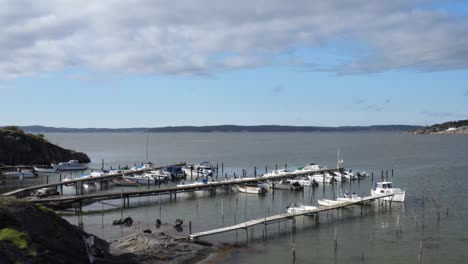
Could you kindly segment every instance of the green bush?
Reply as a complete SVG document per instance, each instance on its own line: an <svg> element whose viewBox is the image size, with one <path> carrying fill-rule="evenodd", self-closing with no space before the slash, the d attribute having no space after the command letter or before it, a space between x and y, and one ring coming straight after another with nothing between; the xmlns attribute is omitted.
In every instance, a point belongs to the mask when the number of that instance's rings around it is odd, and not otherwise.
<svg viewBox="0 0 468 264"><path fill-rule="evenodd" d="M11 243L17 247L18 248L23 250L27 248L28 246L28 240L29 238L27 234L23 232L21 232L15 229L9 228L5 228L0 230L0 241L7 241Z"/></svg>

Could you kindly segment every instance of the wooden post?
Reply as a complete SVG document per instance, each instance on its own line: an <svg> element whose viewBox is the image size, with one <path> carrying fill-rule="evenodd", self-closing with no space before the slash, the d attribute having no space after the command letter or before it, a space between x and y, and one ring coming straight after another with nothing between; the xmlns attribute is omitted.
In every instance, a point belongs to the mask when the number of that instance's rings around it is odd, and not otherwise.
<svg viewBox="0 0 468 264"><path fill-rule="evenodd" d="M224 165L223 161L221 165L222 173L223 175L224 173Z"/></svg>
<svg viewBox="0 0 468 264"><path fill-rule="evenodd" d="M279 169L278 168L277 164L275 164L275 170Z"/></svg>
<svg viewBox="0 0 468 264"><path fill-rule="evenodd" d="M255 166L254 168L254 176L256 179L257 175L257 170L256 172L257 168Z"/></svg>
<svg viewBox="0 0 468 264"><path fill-rule="evenodd" d="M193 222L189 221L189 233L191 236L192 232L192 223Z"/></svg>
<svg viewBox="0 0 468 264"><path fill-rule="evenodd" d="M265 167L265 173L269 172L268 171L267 164Z"/></svg>
<svg viewBox="0 0 468 264"><path fill-rule="evenodd" d="M46 178L46 184L50 183L49 182L49 175L47 175Z"/></svg>
<svg viewBox="0 0 468 264"><path fill-rule="evenodd" d="M286 171L288 167L287 164L288 163L285 163L285 167Z"/></svg>
<svg viewBox="0 0 468 264"><path fill-rule="evenodd" d="M422 264L423 262L422 255L423 245L423 241L421 241L419 253L418 258L418 264Z"/></svg>
<svg viewBox="0 0 468 264"><path fill-rule="evenodd" d="M335 226L335 241L334 239L335 243L334 245L335 247L335 253L337 250L337 245L338 247L337 240L337 229Z"/></svg>

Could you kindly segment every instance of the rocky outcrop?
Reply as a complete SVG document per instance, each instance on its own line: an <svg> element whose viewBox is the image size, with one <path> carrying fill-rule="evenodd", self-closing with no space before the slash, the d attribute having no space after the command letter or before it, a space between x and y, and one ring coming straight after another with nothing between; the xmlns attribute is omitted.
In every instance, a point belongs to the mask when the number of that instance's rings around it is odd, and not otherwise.
<svg viewBox="0 0 468 264"><path fill-rule="evenodd" d="M48 165L53 162L59 162L68 161L73 159L77 160L81 163L89 163L90 161L89 157L84 153L62 148L47 141L43 136L24 133L22 130L14 130L0 129L0 164L11 165L40 165L38 164Z"/></svg>
<svg viewBox="0 0 468 264"><path fill-rule="evenodd" d="M201 260L207 258L213 249L211 244L204 242L192 242L185 239L176 239L162 232L155 233L147 232L135 234L117 240L112 243L113 246L123 251L136 256L132 259L139 263L148 263L161 264L165 263L182 264L196 263Z"/></svg>
<svg viewBox="0 0 468 264"><path fill-rule="evenodd" d="M2 198L0 200L0 263L90 263L89 258L83 237L89 237L90 235L55 214L52 210L42 206L37 206L28 202L18 200L14 198ZM94 236L94 250L97 260L101 259L112 258L109 254L109 245L106 241ZM10 235L5 235L8 230Z"/></svg>
<svg viewBox="0 0 468 264"><path fill-rule="evenodd" d="M459 121L453 121L440 124L436 124L431 126L426 127L417 129L412 131L410 131L410 133L415 134L468 134L468 120L461 120Z"/></svg>

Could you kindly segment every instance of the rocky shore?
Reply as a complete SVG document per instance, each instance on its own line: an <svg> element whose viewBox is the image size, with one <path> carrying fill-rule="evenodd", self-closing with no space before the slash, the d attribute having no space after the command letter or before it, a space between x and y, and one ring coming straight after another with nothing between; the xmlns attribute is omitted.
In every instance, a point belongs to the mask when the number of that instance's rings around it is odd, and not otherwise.
<svg viewBox="0 0 468 264"><path fill-rule="evenodd" d="M125 237L112 242L111 246L125 253L133 255L132 261L139 263L157 263L182 264L195 263L208 257L214 250L213 244L195 241L193 242L186 239L177 239L163 232L147 233L142 232Z"/></svg>
<svg viewBox="0 0 468 264"><path fill-rule="evenodd" d="M208 257L212 253L227 248L223 245L215 246L207 242L197 241L189 241L186 237L178 238L169 234L174 227L170 225L143 231L109 242L91 234L86 233L78 227L71 224L54 213L51 209L14 198L0 197L0 263L69 263L73 264L84 263L90 263L90 257L96 263L167 263L178 264L195 263Z"/></svg>
<svg viewBox="0 0 468 264"><path fill-rule="evenodd" d="M81 163L89 163L90 161L89 157L84 153L62 148L47 141L47 140L42 134L29 134L15 127L8 127L0 129L0 164L9 165L49 165L53 162L59 162L73 160L77 160Z"/></svg>

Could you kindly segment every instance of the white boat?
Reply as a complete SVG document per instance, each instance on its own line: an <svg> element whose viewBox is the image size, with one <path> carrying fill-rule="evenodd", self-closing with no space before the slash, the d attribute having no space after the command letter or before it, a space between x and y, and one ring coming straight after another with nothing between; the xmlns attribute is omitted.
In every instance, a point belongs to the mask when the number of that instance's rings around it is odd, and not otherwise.
<svg viewBox="0 0 468 264"><path fill-rule="evenodd" d="M306 186L318 187L318 185L319 185L317 181L313 180L312 181L307 178L303 178L305 179L291 179L285 180L288 182L292 184L296 183L300 184L300 185L305 187Z"/></svg>
<svg viewBox="0 0 468 264"><path fill-rule="evenodd" d="M345 179L342 174L340 172L336 171L335 172L331 171L327 173L329 174L327 175L329 175L337 182L341 182L346 181L346 177Z"/></svg>
<svg viewBox="0 0 468 264"><path fill-rule="evenodd" d="M152 177L156 179L156 180L163 181L167 181L171 179L171 173L163 169L158 169L160 170L154 170L147 172L152 175Z"/></svg>
<svg viewBox="0 0 468 264"><path fill-rule="evenodd" d="M154 164L150 162L146 162L148 163L144 163L140 166L137 166L135 165L130 168L129 171L135 171L150 170L154 169Z"/></svg>
<svg viewBox="0 0 468 264"><path fill-rule="evenodd" d="M214 168L213 167L209 162L205 161L198 164L188 164L182 167L182 169L187 176L202 176L204 177L213 175Z"/></svg>
<svg viewBox="0 0 468 264"><path fill-rule="evenodd" d="M84 170L88 169L88 166L84 164L81 164L77 161L79 160L71 160L68 162L61 162L58 164L52 164L52 167L57 167L57 169L61 171L68 170Z"/></svg>
<svg viewBox="0 0 468 264"><path fill-rule="evenodd" d="M327 173L323 173L325 174L316 174L308 176L309 180L318 182L327 183L333 183L337 182L337 179L333 176Z"/></svg>
<svg viewBox="0 0 468 264"><path fill-rule="evenodd" d="M362 200L362 197L357 196L356 192L351 194L346 194L341 197L339 197L338 196L337 201L350 202L356 202Z"/></svg>
<svg viewBox="0 0 468 264"><path fill-rule="evenodd" d="M272 170L271 172L263 174L262 177L266 177L277 176L284 175L289 173L291 172L286 169L280 169L276 170Z"/></svg>
<svg viewBox="0 0 468 264"><path fill-rule="evenodd" d="M307 164L303 167L296 170L296 172L304 173L305 172L313 172L327 169L327 168L321 165L320 165L313 163L309 163L311 164Z"/></svg>
<svg viewBox="0 0 468 264"><path fill-rule="evenodd" d="M99 172L95 171L97 172L92 172L89 174L83 175L83 174L77 178L69 177L65 177L67 178L62 179L62 182L67 182L80 179L85 179L99 177L107 175L108 174L103 172ZM68 185L73 185L76 183L68 183L70 184L65 184Z"/></svg>
<svg viewBox="0 0 468 264"><path fill-rule="evenodd" d="M405 198L405 190L401 190L400 188L393 188L393 186L392 182L376 182L373 189L371 189L371 195L374 196L378 196L390 194L395 194L392 196L382 198L383 200L399 202L404 202Z"/></svg>
<svg viewBox="0 0 468 264"><path fill-rule="evenodd" d="M303 186L297 182L295 182L291 183L285 180L280 180L282 181L275 182L271 182L269 183L269 187L273 189L290 190L302 190L303 188Z"/></svg>
<svg viewBox="0 0 468 264"><path fill-rule="evenodd" d="M35 172L44 173L56 173L58 171L58 167L56 166L52 166L42 167L37 166L33 167L33 168Z"/></svg>
<svg viewBox="0 0 468 264"><path fill-rule="evenodd" d="M356 174L357 173L354 173L350 171L343 170L341 173L344 178L349 181L353 180L357 180L358 178Z"/></svg>
<svg viewBox="0 0 468 264"><path fill-rule="evenodd" d="M4 177L11 178L20 178L18 179L31 178L36 177L36 174L35 176L34 172L28 170L24 170L18 169L20 170L8 172L4 172L2 173Z"/></svg>
<svg viewBox="0 0 468 264"><path fill-rule="evenodd" d="M294 203L287 207L287 212L290 213L294 214L295 213L300 213L306 211L315 210L319 208L315 206L308 206L301 204L296 204Z"/></svg>
<svg viewBox="0 0 468 264"><path fill-rule="evenodd" d="M321 206L327 207L332 206L341 205L346 203L349 201L328 200L330 199L320 199L322 200L318 200L318 204Z"/></svg>
<svg viewBox="0 0 468 264"><path fill-rule="evenodd" d="M159 173L152 172L148 172L141 175L126 175L122 176L122 178L128 180L142 184L153 184L159 182L164 181L168 178L164 175L160 175Z"/></svg>
<svg viewBox="0 0 468 264"><path fill-rule="evenodd" d="M254 194L263 194L268 192L266 188L263 187L265 186L259 185L261 186L255 185L238 185L237 188L238 191L243 193Z"/></svg>

